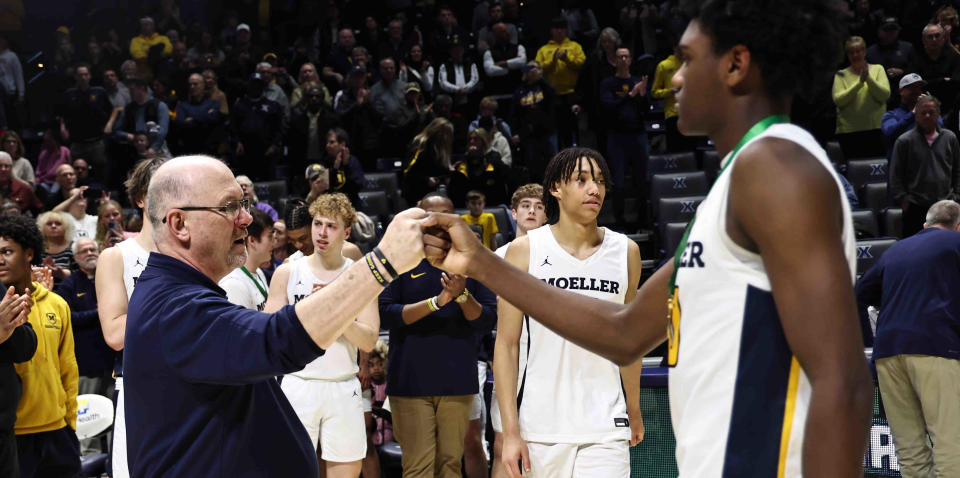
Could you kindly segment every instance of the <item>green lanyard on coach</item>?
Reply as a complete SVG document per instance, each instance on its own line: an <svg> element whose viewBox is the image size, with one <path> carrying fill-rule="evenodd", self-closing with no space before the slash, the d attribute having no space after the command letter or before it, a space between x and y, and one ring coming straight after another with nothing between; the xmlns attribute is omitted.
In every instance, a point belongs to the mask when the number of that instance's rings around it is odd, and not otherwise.
<svg viewBox="0 0 960 478"><path fill-rule="evenodd" d="M240 269L253 281L257 288L266 300L268 298L268 294L264 287L260 283L260 282L245 266L241 266Z"/></svg>
<svg viewBox="0 0 960 478"><path fill-rule="evenodd" d="M678 350L678 338L680 314L679 305L677 301L677 291L676 281L682 257L687 245L688 239L696 218L696 213L688 224L683 234L680 242L674 254L673 261L674 269L669 280L668 288L669 292L668 304L668 353L667 362L670 367L676 365ZM720 177L732 163L736 155L745 144L765 131L774 124L789 122L789 117L785 115L773 115L765 118L751 127L732 151L728 160L723 166L717 176Z"/></svg>

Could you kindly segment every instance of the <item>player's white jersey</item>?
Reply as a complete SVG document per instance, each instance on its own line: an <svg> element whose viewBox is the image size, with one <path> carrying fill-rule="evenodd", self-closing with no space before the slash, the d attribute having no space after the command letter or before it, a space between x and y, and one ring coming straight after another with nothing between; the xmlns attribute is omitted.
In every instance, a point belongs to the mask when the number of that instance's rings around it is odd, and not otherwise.
<svg viewBox="0 0 960 478"><path fill-rule="evenodd" d="M520 369L520 385L518 389L519 421L522 436L526 441L549 443L596 443L619 440L629 440L630 431L619 368L616 364L561 337L526 314L523 319L528 339L525 349L520 349L520 355L526 358L525 367ZM528 272L553 286L574 291L587 296L618 303L624 303L629 280L627 237L605 228L603 241L598 250L585 260L580 260L567 253L556 240L550 227L542 227L528 232L530 248Z"/></svg>
<svg viewBox="0 0 960 478"><path fill-rule="evenodd" d="M254 278L252 278L242 269L238 267L221 279L218 285L226 292L228 300L233 303L252 310L263 311L265 307L267 298L263 295L267 291L268 286L266 278L262 270L258 267L252 274Z"/></svg>
<svg viewBox="0 0 960 478"><path fill-rule="evenodd" d="M731 174L738 163L734 162L720 176L698 209L676 280L680 312L678 333L670 343L671 351L677 351L676 363L669 376L670 409L677 442L676 452L680 475L686 477L757 476L801 477L801 450L811 390L809 382L786 341L771 291L771 285L761 257L737 245L727 234L726 223ZM810 134L795 125L777 123L755 138L774 137L789 140L806 149L834 176L843 210L843 245L852 283L855 276L855 239L848 200L824 151Z"/></svg>
<svg viewBox="0 0 960 478"><path fill-rule="evenodd" d="M121 251L123 264L123 280L128 300L130 299L139 276L146 266L149 256L149 252L140 245L134 238L129 238L115 245Z"/></svg>
<svg viewBox="0 0 960 478"><path fill-rule="evenodd" d="M359 370L357 361L358 351L357 347L341 336L326 350L324 354L310 363L304 369L290 374L306 380L320 380L337 381L355 377ZM290 272L287 284L287 298L288 304L295 304L310 295L315 284L327 284L332 281L323 281L317 278L310 269L309 260L305 259L289 262ZM348 268L354 261L349 258L344 258L344 264L338 275Z"/></svg>

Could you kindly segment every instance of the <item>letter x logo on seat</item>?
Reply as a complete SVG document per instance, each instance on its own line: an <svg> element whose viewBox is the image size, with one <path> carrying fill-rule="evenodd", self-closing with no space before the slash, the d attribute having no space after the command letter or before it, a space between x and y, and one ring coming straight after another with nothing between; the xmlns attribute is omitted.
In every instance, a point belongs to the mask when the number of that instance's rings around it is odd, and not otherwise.
<svg viewBox="0 0 960 478"><path fill-rule="evenodd" d="M681 204L681 213L694 213L695 211L694 206L694 202L692 201L682 201Z"/></svg>
<svg viewBox="0 0 960 478"><path fill-rule="evenodd" d="M885 169L883 163L877 163L875 164L871 164L871 173L869 173L873 176L885 176L886 174Z"/></svg>
<svg viewBox="0 0 960 478"><path fill-rule="evenodd" d="M679 167L677 158L665 158L664 161L664 168L667 169L676 169Z"/></svg>
<svg viewBox="0 0 960 478"><path fill-rule="evenodd" d="M868 259L874 257L870 251L873 245L864 245L862 246L857 246L857 259Z"/></svg>
<svg viewBox="0 0 960 478"><path fill-rule="evenodd" d="M687 188L686 181L686 177L680 177L674 178L673 190L674 189L683 189Z"/></svg>

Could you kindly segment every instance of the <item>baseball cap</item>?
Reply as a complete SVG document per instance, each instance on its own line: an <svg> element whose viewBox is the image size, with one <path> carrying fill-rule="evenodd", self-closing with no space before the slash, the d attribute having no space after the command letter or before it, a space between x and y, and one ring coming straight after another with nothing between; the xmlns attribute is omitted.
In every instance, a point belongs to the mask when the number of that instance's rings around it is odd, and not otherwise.
<svg viewBox="0 0 960 478"><path fill-rule="evenodd" d="M277 53L269 52L263 56L262 60L266 62L268 62L271 60L277 61L278 59Z"/></svg>
<svg viewBox="0 0 960 478"><path fill-rule="evenodd" d="M409 82L406 87L405 89L405 93L413 92L413 91L417 92L421 92L421 88L419 86L416 82Z"/></svg>
<svg viewBox="0 0 960 478"><path fill-rule="evenodd" d="M899 82L899 88L901 89L919 82L923 87L926 83L919 74L913 73L909 73L911 74L904 75Z"/></svg>
<svg viewBox="0 0 960 478"><path fill-rule="evenodd" d="M352 74L364 74L366 73L366 69L361 65L354 65L350 70L351 75Z"/></svg>
<svg viewBox="0 0 960 478"><path fill-rule="evenodd" d="M308 181L313 179L327 170L321 165L317 163L313 163L307 167L305 173L305 177Z"/></svg>
<svg viewBox="0 0 960 478"><path fill-rule="evenodd" d="M248 32L252 31L251 30L248 24L242 23L236 27L236 31L245 30Z"/></svg>
<svg viewBox="0 0 960 478"><path fill-rule="evenodd" d="M886 17L881 20L880 28L884 30L900 30L900 26L896 17Z"/></svg>
<svg viewBox="0 0 960 478"><path fill-rule="evenodd" d="M255 72L250 75L249 78L250 81L258 81L262 82L265 81L263 77L260 73Z"/></svg>

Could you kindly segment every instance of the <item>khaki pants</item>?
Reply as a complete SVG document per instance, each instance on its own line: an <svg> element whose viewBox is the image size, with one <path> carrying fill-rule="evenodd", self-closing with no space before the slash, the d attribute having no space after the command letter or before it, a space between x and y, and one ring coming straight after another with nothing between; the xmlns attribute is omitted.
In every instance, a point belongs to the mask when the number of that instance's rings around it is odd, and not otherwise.
<svg viewBox="0 0 960 478"><path fill-rule="evenodd" d="M461 463L471 407L474 399L474 395L456 396L408 397L390 396L394 435L401 447L403 474L404 478L462 478Z"/></svg>
<svg viewBox="0 0 960 478"><path fill-rule="evenodd" d="M876 360L879 385L897 453L901 474L905 478L951 477L960 475L960 388L960 360L921 355L899 355Z"/></svg>

